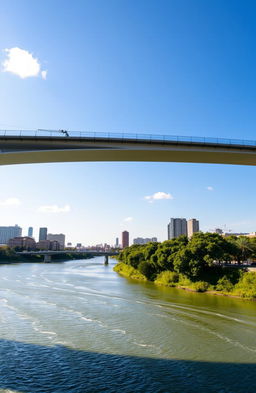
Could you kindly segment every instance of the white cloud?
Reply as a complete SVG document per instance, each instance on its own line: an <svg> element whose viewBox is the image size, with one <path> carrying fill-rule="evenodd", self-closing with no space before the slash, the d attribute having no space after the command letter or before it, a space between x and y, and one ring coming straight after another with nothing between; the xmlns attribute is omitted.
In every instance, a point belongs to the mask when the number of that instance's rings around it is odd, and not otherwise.
<svg viewBox="0 0 256 393"><path fill-rule="evenodd" d="M71 209L69 205L65 205L64 207L60 207L57 205L46 205L44 206L40 206L38 210L39 212L46 213L66 213L70 211Z"/></svg>
<svg viewBox="0 0 256 393"><path fill-rule="evenodd" d="M12 197L10 198L8 198L4 200L0 201L0 207L16 207L20 205L21 203L21 202L18 198Z"/></svg>
<svg viewBox="0 0 256 393"><path fill-rule="evenodd" d="M46 79L47 71L41 71L41 66L37 58L33 57L31 53L23 49L17 47L3 50L8 54L6 60L2 63L4 72L9 72L19 76L20 78L24 79L30 77L35 77L40 76L44 79Z"/></svg>
<svg viewBox="0 0 256 393"><path fill-rule="evenodd" d="M45 71L41 71L41 73L42 79L46 80L47 74L47 70L43 70Z"/></svg>
<svg viewBox="0 0 256 393"><path fill-rule="evenodd" d="M206 189L209 191L213 191L215 189L211 186L207 186Z"/></svg>
<svg viewBox="0 0 256 393"><path fill-rule="evenodd" d="M123 220L126 222L130 222L133 221L133 217L127 217Z"/></svg>
<svg viewBox="0 0 256 393"><path fill-rule="evenodd" d="M149 196L145 196L144 199L151 203L156 200L162 200L173 199L173 196L171 194L163 192L157 192Z"/></svg>

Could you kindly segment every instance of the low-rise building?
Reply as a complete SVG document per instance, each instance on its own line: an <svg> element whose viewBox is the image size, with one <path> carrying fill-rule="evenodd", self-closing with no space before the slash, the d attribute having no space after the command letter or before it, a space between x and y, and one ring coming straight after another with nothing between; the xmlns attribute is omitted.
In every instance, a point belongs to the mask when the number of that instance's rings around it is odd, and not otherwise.
<svg viewBox="0 0 256 393"><path fill-rule="evenodd" d="M51 241L50 244L50 250L55 251L60 251L61 249L61 247L58 241Z"/></svg>
<svg viewBox="0 0 256 393"><path fill-rule="evenodd" d="M141 245L151 242L157 242L157 238L155 237L149 238L145 238L139 237L134 239L133 240L133 244L137 244Z"/></svg>
<svg viewBox="0 0 256 393"><path fill-rule="evenodd" d="M36 243L34 239L30 237L26 236L24 237L15 237L9 240L8 242L8 246L11 248L20 248L28 250L34 250L36 247Z"/></svg>
<svg viewBox="0 0 256 393"><path fill-rule="evenodd" d="M50 250L50 242L51 244L50 240L40 240L40 241L36 243L36 247L37 249L42 251L46 251Z"/></svg>
<svg viewBox="0 0 256 393"><path fill-rule="evenodd" d="M249 236L249 233L236 233L228 232L226 233L222 233L222 236L226 237L233 236L238 236L236 237L243 236Z"/></svg>
<svg viewBox="0 0 256 393"><path fill-rule="evenodd" d="M45 240L41 240L36 244L36 248L39 250L44 251L52 250L50 251L59 251L63 250L63 249L59 243L59 242L55 240L56 241Z"/></svg>

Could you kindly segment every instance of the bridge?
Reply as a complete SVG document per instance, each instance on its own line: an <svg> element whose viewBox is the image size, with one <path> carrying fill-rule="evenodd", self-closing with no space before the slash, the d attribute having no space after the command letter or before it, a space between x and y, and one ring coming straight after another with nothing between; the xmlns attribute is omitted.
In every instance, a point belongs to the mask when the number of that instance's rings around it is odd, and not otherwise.
<svg viewBox="0 0 256 393"><path fill-rule="evenodd" d="M92 250L84 251L74 251L64 250L62 251L28 251L16 252L17 255L24 255L22 256L29 255L35 255L44 256L44 262L46 263L50 263L52 259L52 256L56 255L73 254L77 254L75 255L82 254L87 254L91 256L104 256L104 264L108 266L108 260L109 256L119 255L117 251L96 251Z"/></svg>
<svg viewBox="0 0 256 393"><path fill-rule="evenodd" d="M0 165L35 163L76 162L83 161L130 161L203 163L249 165L256 165L256 141L250 140L229 139L163 135L112 133L99 133L55 131L40 130L36 131L0 130Z"/></svg>

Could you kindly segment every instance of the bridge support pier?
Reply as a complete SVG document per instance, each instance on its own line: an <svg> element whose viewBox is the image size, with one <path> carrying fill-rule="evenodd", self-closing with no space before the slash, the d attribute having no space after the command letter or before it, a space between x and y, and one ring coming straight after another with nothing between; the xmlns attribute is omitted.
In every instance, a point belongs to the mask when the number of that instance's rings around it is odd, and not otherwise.
<svg viewBox="0 0 256 393"><path fill-rule="evenodd" d="M108 255L105 255L104 260L104 265L108 265L109 263L108 257L109 259Z"/></svg>
<svg viewBox="0 0 256 393"><path fill-rule="evenodd" d="M44 263L50 263L51 261L51 255L49 255L45 254L44 257Z"/></svg>

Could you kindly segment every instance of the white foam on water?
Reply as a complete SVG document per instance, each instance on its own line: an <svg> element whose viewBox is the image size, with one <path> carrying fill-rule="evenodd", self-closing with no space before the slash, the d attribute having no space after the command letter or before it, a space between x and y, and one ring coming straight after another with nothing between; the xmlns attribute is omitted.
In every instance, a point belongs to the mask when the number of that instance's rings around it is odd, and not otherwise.
<svg viewBox="0 0 256 393"><path fill-rule="evenodd" d="M54 283L55 281L50 280L43 275L39 276L43 278L42 279L49 283Z"/></svg>
<svg viewBox="0 0 256 393"><path fill-rule="evenodd" d="M189 312L185 314L188 315L193 315L193 313L209 315L210 316L216 317L216 316L220 318L230 320L239 323L252 326L256 326L256 324L250 321L246 321L238 318L233 317L220 313L215 312L192 307L187 307L173 303L169 305L164 305L156 304L155 307L161 308L168 311L171 309L175 309L180 311L182 312L183 310Z"/></svg>
<svg viewBox="0 0 256 393"><path fill-rule="evenodd" d="M149 344L139 343L135 341L133 341L133 345L134 344L141 347L149 347L153 348L156 346Z"/></svg>
<svg viewBox="0 0 256 393"><path fill-rule="evenodd" d="M47 337L51 340L54 338L51 336L56 336L57 334L56 332L43 330L43 328L38 321L34 321L33 323L32 321L32 326L33 330L39 333L40 334L45 334L43 335L47 334Z"/></svg>
<svg viewBox="0 0 256 393"><path fill-rule="evenodd" d="M81 317L81 319L86 321L89 322L93 322L94 320L90 318L84 317L85 316Z"/></svg>
<svg viewBox="0 0 256 393"><path fill-rule="evenodd" d="M111 329L112 332L117 332L125 335L126 333L126 331L121 329Z"/></svg>
<svg viewBox="0 0 256 393"><path fill-rule="evenodd" d="M40 333L45 334L56 335L57 333L56 332L48 331L40 330Z"/></svg>
<svg viewBox="0 0 256 393"><path fill-rule="evenodd" d="M230 338L215 331L215 330L203 326L199 323L194 323L190 321L186 321L183 319L173 317L169 315L155 314L151 314L153 315L164 318L170 319L179 323L183 325L189 326L189 328L194 328L198 331L203 331L218 338L223 341L233 346L238 347L243 350L250 352L256 353L256 348L246 346L237 341Z"/></svg>

